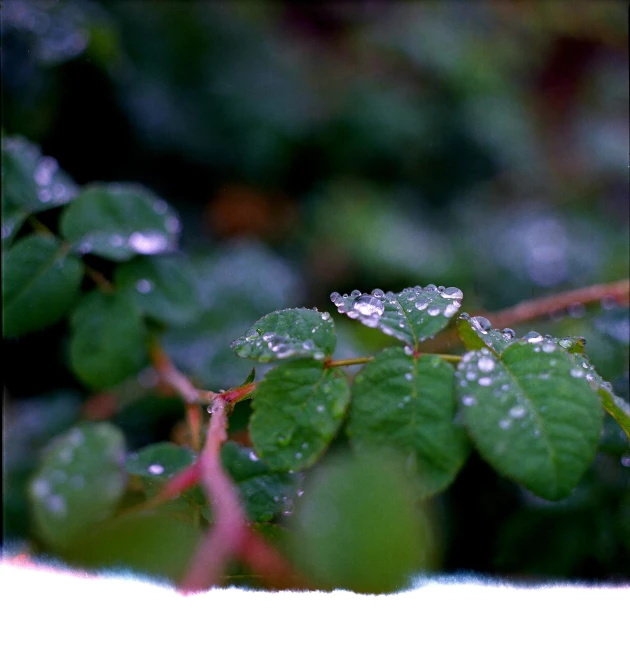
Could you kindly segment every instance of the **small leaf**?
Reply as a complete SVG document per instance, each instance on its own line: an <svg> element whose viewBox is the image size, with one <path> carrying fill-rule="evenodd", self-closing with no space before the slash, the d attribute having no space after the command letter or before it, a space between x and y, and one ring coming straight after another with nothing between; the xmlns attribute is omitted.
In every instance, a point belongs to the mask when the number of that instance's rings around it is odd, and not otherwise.
<svg viewBox="0 0 630 649"><path fill-rule="evenodd" d="M174 326L185 325L195 319L200 309L197 291L192 269L185 258L160 255L161 256L137 258L116 268L114 280L118 288L130 297L139 310L158 320Z"/></svg>
<svg viewBox="0 0 630 649"><path fill-rule="evenodd" d="M256 454L275 470L300 470L312 465L325 451L339 427L349 399L349 387L344 374L339 370L325 369L322 363L312 360L298 360L275 368L267 373L256 389L253 402L253 414L250 421L250 435Z"/></svg>
<svg viewBox="0 0 630 649"><path fill-rule="evenodd" d="M229 440L223 446L221 450L222 463L238 486L242 500L248 516L251 521L262 522L270 521L275 515L280 514L287 508L287 504L295 492L295 480L290 474L273 472L267 464L258 458L251 449L243 447Z"/></svg>
<svg viewBox="0 0 630 649"><path fill-rule="evenodd" d="M57 162L53 157L42 156L40 148L21 136L2 138L2 184L3 190L2 203L3 221L2 236L3 240L13 236L27 215L49 209L69 202L77 195L78 189L76 185L67 174L60 170ZM5 222L5 212L12 216L12 220Z"/></svg>
<svg viewBox="0 0 630 649"><path fill-rule="evenodd" d="M481 349L485 347L493 351L496 355L500 355L508 346L517 340L514 331L508 328L502 330L492 329L490 321L481 316L473 317L466 313L462 313L457 320L457 332L459 337L464 344L467 350L472 350Z"/></svg>
<svg viewBox="0 0 630 649"><path fill-rule="evenodd" d="M468 352L459 364L456 375L456 385L464 421L479 452L497 471L520 483L542 498L556 500L566 497L577 484L595 456L602 423L602 411L595 394L585 381L574 376L572 356L554 344L541 344L518 341L507 348L498 359L485 349Z"/></svg>
<svg viewBox="0 0 630 649"><path fill-rule="evenodd" d="M83 297L71 318L70 362L73 370L84 383L95 389L106 389L114 386L142 368L146 361L145 340L146 332L141 318L135 307L128 297L118 294L105 294L95 290Z"/></svg>
<svg viewBox="0 0 630 649"><path fill-rule="evenodd" d="M602 407L614 418L630 440L630 405L623 399L614 393L611 384L603 379L596 371L594 367L583 353L578 352L572 356L573 366L572 375L577 378L582 378L589 383L592 389L595 390L600 399Z"/></svg>
<svg viewBox="0 0 630 649"><path fill-rule="evenodd" d="M252 383L255 381L256 373L256 368L252 366L252 369L243 382L244 383L241 383L239 387L243 387Z"/></svg>
<svg viewBox="0 0 630 649"><path fill-rule="evenodd" d="M420 478L420 488L423 496L429 496L446 488L453 480L467 458L469 445L465 431L453 424L455 406L453 389L454 370L448 363L437 356L423 355L418 358L405 354L401 348L389 348L377 355L354 379L347 432L354 447L362 448L377 445L390 447L407 458L408 467Z"/></svg>
<svg viewBox="0 0 630 649"><path fill-rule="evenodd" d="M238 356L264 362L268 362L285 359L310 358L321 360L333 353L336 345L336 337L333 322L328 313L302 308L276 311L265 316L259 320L241 337L231 343L231 347Z"/></svg>
<svg viewBox="0 0 630 649"><path fill-rule="evenodd" d="M189 449L170 442L161 442L144 447L140 451L132 453L127 457L126 468L129 475L140 476L148 496L154 496L171 477L194 462L196 458L195 453Z"/></svg>
<svg viewBox="0 0 630 649"><path fill-rule="evenodd" d="M72 204L65 209L61 217L60 228L63 235L81 254L91 253L115 261L126 261L137 255L152 255L162 253L174 247L179 229L179 222L166 203L144 188L128 185L95 185L84 190Z"/></svg>
<svg viewBox="0 0 630 649"><path fill-rule="evenodd" d="M124 436L118 428L108 423L79 425L55 440L45 454L39 469L34 476L29 489L35 522L43 539L52 546L63 547L95 523L105 519L113 513L125 490L126 478L124 471Z"/></svg>
<svg viewBox="0 0 630 649"><path fill-rule="evenodd" d="M462 292L455 287L439 290L432 285L423 288L407 288L396 294L391 292L385 293L377 288L370 294L354 291L350 296L337 293L331 294L331 299L339 311L369 327L377 327L385 334L396 338L416 348L419 343L433 336L446 327L449 321L457 312L461 305Z"/></svg>
<svg viewBox="0 0 630 649"><path fill-rule="evenodd" d="M82 264L77 258L68 254L54 238L31 235L20 240L6 253L2 279L3 315L3 334L7 337L23 335L46 327L60 320L70 310L78 295L83 272Z"/></svg>

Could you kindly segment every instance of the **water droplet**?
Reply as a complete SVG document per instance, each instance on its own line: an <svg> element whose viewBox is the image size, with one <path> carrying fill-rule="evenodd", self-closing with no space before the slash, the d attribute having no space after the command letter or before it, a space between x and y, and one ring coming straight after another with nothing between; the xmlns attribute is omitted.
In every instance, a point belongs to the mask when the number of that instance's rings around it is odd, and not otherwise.
<svg viewBox="0 0 630 649"><path fill-rule="evenodd" d="M449 287L441 291L441 296L448 299L459 300L463 299L463 292L459 288L455 287Z"/></svg>
<svg viewBox="0 0 630 649"><path fill-rule="evenodd" d="M572 368L570 371L571 376L575 378L580 378L584 376L584 372L581 369L577 368Z"/></svg>
<svg viewBox="0 0 630 649"><path fill-rule="evenodd" d="M320 413L325 411L325 406L321 404L316 407L317 412L321 412Z"/></svg>
<svg viewBox="0 0 630 649"><path fill-rule="evenodd" d="M39 201L45 203L50 201L52 197L52 195L51 191L47 188L42 188L37 191L37 194Z"/></svg>
<svg viewBox="0 0 630 649"><path fill-rule="evenodd" d="M323 312L321 315L322 320L327 321L328 319L329 321L331 317L329 313L327 312Z"/></svg>
<svg viewBox="0 0 630 649"><path fill-rule="evenodd" d="M545 380L549 379L550 375L548 372L544 372L540 373L539 377L541 380Z"/></svg>
<svg viewBox="0 0 630 649"><path fill-rule="evenodd" d="M346 315L350 318L353 319L358 319L360 314L357 311L353 310L349 310Z"/></svg>
<svg viewBox="0 0 630 649"><path fill-rule="evenodd" d="M351 299L352 298L356 298L360 296L361 295L361 291L357 290L353 290L350 294Z"/></svg>
<svg viewBox="0 0 630 649"><path fill-rule="evenodd" d="M316 351L313 355L313 358L316 360L322 360L325 358L325 354L324 353L320 351Z"/></svg>
<svg viewBox="0 0 630 649"><path fill-rule="evenodd" d="M434 284L430 284L426 286L424 290L427 291L437 291L437 286Z"/></svg>
<svg viewBox="0 0 630 649"><path fill-rule="evenodd" d="M427 308L427 307L430 303L429 299L423 296L421 296L415 303L415 307L419 310L423 310Z"/></svg>
<svg viewBox="0 0 630 649"><path fill-rule="evenodd" d="M43 157L39 162L34 173L34 179L37 184L41 186L51 185L53 177L58 168L58 163L53 157Z"/></svg>
<svg viewBox="0 0 630 649"><path fill-rule="evenodd" d="M441 313L441 309L437 306L432 306L428 308L427 313L431 316L436 316L440 314Z"/></svg>
<svg viewBox="0 0 630 649"><path fill-rule="evenodd" d="M254 462L258 461L259 459L257 455L256 455L254 451L250 451L248 455L249 459Z"/></svg>
<svg viewBox="0 0 630 649"><path fill-rule="evenodd" d="M159 475L163 473L165 469L162 465L156 464L151 464L147 469L148 472L153 475Z"/></svg>
<svg viewBox="0 0 630 649"><path fill-rule="evenodd" d="M452 303L448 305L445 308L443 313L445 317L449 318L456 314L458 310L459 306L457 303Z"/></svg>
<svg viewBox="0 0 630 649"><path fill-rule="evenodd" d="M616 300L611 296L609 295L605 295L601 300L600 304L603 309L608 310L615 308L617 304Z"/></svg>
<svg viewBox="0 0 630 649"><path fill-rule="evenodd" d="M482 377L478 380L478 384L483 387L487 387L491 385L492 383L492 378L490 377Z"/></svg>
<svg viewBox="0 0 630 649"><path fill-rule="evenodd" d="M516 419L523 418L526 413L526 409L522 406L518 405L513 407L512 407L509 412L510 416Z"/></svg>
<svg viewBox="0 0 630 649"><path fill-rule="evenodd" d="M334 292L330 294L330 299L336 306L340 306L338 305L341 304L342 299L340 294L338 292Z"/></svg>
<svg viewBox="0 0 630 649"><path fill-rule="evenodd" d="M476 404L476 400L474 396L470 395L466 395L462 397L462 402L464 406L471 406Z"/></svg>
<svg viewBox="0 0 630 649"><path fill-rule="evenodd" d="M295 455L295 458L299 460L300 459L302 458L302 454L301 452L297 452Z"/></svg>
<svg viewBox="0 0 630 649"><path fill-rule="evenodd" d="M72 447L66 446L60 450L57 456L59 460L66 464L70 464L74 457L74 451Z"/></svg>
<svg viewBox="0 0 630 649"><path fill-rule="evenodd" d="M413 379L413 374L411 373L406 373L405 375L405 379L408 381L412 381Z"/></svg>
<svg viewBox="0 0 630 649"><path fill-rule="evenodd" d="M413 353L413 349L411 346L407 345L405 345L403 349L405 355L411 356Z"/></svg>
<svg viewBox="0 0 630 649"><path fill-rule="evenodd" d="M625 467L630 467L630 454L626 454L621 457L621 464Z"/></svg>
<svg viewBox="0 0 630 649"><path fill-rule="evenodd" d="M153 232L134 232L129 238L129 245L137 252L141 254L157 254L165 251L168 246L168 238L164 233L157 231Z"/></svg>
<svg viewBox="0 0 630 649"><path fill-rule="evenodd" d="M490 321L484 317L480 316L472 317L471 320L473 327L481 331L481 333L487 333L492 327Z"/></svg>
<svg viewBox="0 0 630 649"><path fill-rule="evenodd" d="M479 370L486 373L490 372L494 369L495 363L492 358L487 356L483 356L485 357L480 358L477 364Z"/></svg>
<svg viewBox="0 0 630 649"><path fill-rule="evenodd" d="M384 312L384 306L380 299L373 296L364 295L358 298L352 307L362 315L368 317L375 317L379 318Z"/></svg>
<svg viewBox="0 0 630 649"><path fill-rule="evenodd" d="M525 340L530 343L538 343L543 341L543 336L537 332L535 331L529 331L524 337Z"/></svg>
<svg viewBox="0 0 630 649"><path fill-rule="evenodd" d="M554 366L558 363L557 362L555 359L551 359L549 364L553 367Z"/></svg>
<svg viewBox="0 0 630 649"><path fill-rule="evenodd" d="M510 428L511 424L512 423L510 419L504 419L499 421L499 425L502 429L506 430L506 429Z"/></svg>
<svg viewBox="0 0 630 649"><path fill-rule="evenodd" d="M565 349L570 349L573 343L571 338L567 337L560 339L559 344L560 346Z"/></svg>
<svg viewBox="0 0 630 649"><path fill-rule="evenodd" d="M119 247L122 246L124 242L124 238L121 235L117 234L113 234L109 239L110 246L111 245L115 247Z"/></svg>
<svg viewBox="0 0 630 649"><path fill-rule="evenodd" d="M556 346L554 342L546 341L542 346L542 351L546 353L550 353L556 350Z"/></svg>
<svg viewBox="0 0 630 649"><path fill-rule="evenodd" d="M68 440L73 446L79 446L83 444L85 440L84 436L81 430L77 428L71 430Z"/></svg>
<svg viewBox="0 0 630 649"><path fill-rule="evenodd" d="M385 296L384 292L380 289L377 288L372 291L372 296L379 298L383 298Z"/></svg>
<svg viewBox="0 0 630 649"><path fill-rule="evenodd" d="M474 371L470 370L466 372L466 379L469 381L474 381L477 377L477 375Z"/></svg>
<svg viewBox="0 0 630 649"><path fill-rule="evenodd" d="M179 233L181 229L181 225L179 219L173 215L169 215L165 220L165 228L169 234L175 234Z"/></svg>
<svg viewBox="0 0 630 649"><path fill-rule="evenodd" d="M137 291L143 294L149 293L152 289L152 284L150 280L145 279L141 279L137 281L136 286Z"/></svg>
<svg viewBox="0 0 630 649"><path fill-rule="evenodd" d="M513 339L516 335L514 330L510 328L503 328L501 332L504 337L505 338L509 340L509 339Z"/></svg>

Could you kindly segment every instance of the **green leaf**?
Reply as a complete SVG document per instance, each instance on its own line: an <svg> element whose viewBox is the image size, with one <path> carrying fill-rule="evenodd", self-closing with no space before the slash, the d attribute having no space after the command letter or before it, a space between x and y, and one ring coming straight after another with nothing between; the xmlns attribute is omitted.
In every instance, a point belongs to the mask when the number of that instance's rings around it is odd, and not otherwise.
<svg viewBox="0 0 630 649"><path fill-rule="evenodd" d="M189 449L167 441L146 446L139 451L131 453L127 458L126 467L127 472L131 475L140 477L148 496L154 496L171 477L194 462L197 455Z"/></svg>
<svg viewBox="0 0 630 649"><path fill-rule="evenodd" d="M95 523L105 519L113 513L125 490L126 480L124 469L124 436L118 428L108 423L97 423L78 426L56 439L44 455L39 470L35 473L29 489L35 523L43 540L55 547L63 547Z"/></svg>
<svg viewBox="0 0 630 649"><path fill-rule="evenodd" d="M241 337L231 343L231 347L238 356L264 362L268 362L291 358L311 358L322 360L333 353L336 345L336 338L333 321L328 313L303 308L276 311L265 316L259 320Z"/></svg>
<svg viewBox="0 0 630 649"><path fill-rule="evenodd" d="M116 286L131 298L139 310L158 320L171 325L185 325L193 321L200 311L199 299L192 269L186 259L181 256L161 256L137 258L116 268L114 279Z"/></svg>
<svg viewBox="0 0 630 649"><path fill-rule="evenodd" d="M70 344L70 360L72 369L85 384L95 389L106 389L114 386L142 368L146 361L145 341L146 331L139 313L128 297L116 293L108 294L95 290L83 297L71 318L72 334Z"/></svg>
<svg viewBox="0 0 630 649"><path fill-rule="evenodd" d="M480 316L472 317L467 313L462 313L457 320L457 332L459 337L467 349L472 350L487 348L497 355L499 355L511 344L516 341L515 332L508 328L502 330L492 329L490 321L485 318Z"/></svg>
<svg viewBox="0 0 630 649"><path fill-rule="evenodd" d="M437 356L423 355L418 358L406 354L401 348L389 348L377 355L354 379L347 431L354 447L387 446L397 451L407 458L407 467L420 478L420 488L423 496L429 496L446 488L453 480L467 458L469 445L465 431L453 424L455 406L454 399L454 370L451 365Z"/></svg>
<svg viewBox="0 0 630 649"><path fill-rule="evenodd" d="M5 255L2 279L3 314L3 334L7 337L23 335L46 327L60 320L70 310L78 295L83 272L82 263L72 255L68 255L59 242L52 238L32 235L19 240Z"/></svg>
<svg viewBox="0 0 630 649"><path fill-rule="evenodd" d="M126 261L137 255L152 255L162 253L174 247L179 229L179 222L166 203L144 188L132 185L94 185L83 191L64 211L61 217L60 228L63 235L81 254L91 253L115 261Z"/></svg>
<svg viewBox="0 0 630 649"><path fill-rule="evenodd" d="M348 403L350 390L345 375L337 369L325 369L322 363L312 360L297 360L273 369L262 379L255 392L253 402L253 414L250 421L250 435L256 454L275 470L300 470L312 465L324 452L336 433Z"/></svg>
<svg viewBox="0 0 630 649"><path fill-rule="evenodd" d="M339 311L369 327L377 327L385 334L396 338L415 348L421 342L433 336L446 327L449 321L457 312L461 305L462 292L454 287L439 290L432 285L423 288L419 286L405 289L397 294L391 292L385 293L379 289L373 290L371 294L354 291L349 295L331 294L331 299Z"/></svg>
<svg viewBox="0 0 630 649"><path fill-rule="evenodd" d="M222 463L238 486L243 504L251 521L262 522L270 521L275 515L280 514L287 508L291 498L295 493L295 480L290 474L273 472L269 466L255 455L251 449L243 447L229 440L223 446L221 450Z"/></svg>
<svg viewBox="0 0 630 649"><path fill-rule="evenodd" d="M612 384L604 380L597 372L586 356L581 353L575 353L572 357L573 366L572 375L577 378L587 381L600 398L602 407L614 418L630 440L630 404L613 392Z"/></svg>
<svg viewBox="0 0 630 649"><path fill-rule="evenodd" d="M64 558L73 565L92 569L126 569L175 583L182 579L189 566L190 559L202 538L202 533L188 522L179 520L162 511L148 511L109 520L97 525L66 549L63 554Z"/></svg>
<svg viewBox="0 0 630 649"><path fill-rule="evenodd" d="M60 170L57 161L51 157L42 157L40 148L21 136L2 138L2 237L3 245L10 241L28 215L67 203L75 197L78 191L77 187L67 174Z"/></svg>
<svg viewBox="0 0 630 649"><path fill-rule="evenodd" d="M522 484L538 496L552 501L566 497L577 484L595 456L602 423L602 411L596 395L586 382L574 376L572 356L553 343L546 341L542 344L519 341L508 347L498 360L485 349L466 353L459 365L456 374L456 383L463 419L479 452L499 472Z"/></svg>
<svg viewBox="0 0 630 649"><path fill-rule="evenodd" d="M243 387L252 383L255 381L256 373L256 368L252 366L252 369L243 382L244 383L241 383L239 387Z"/></svg>
<svg viewBox="0 0 630 649"><path fill-rule="evenodd" d="M291 539L291 551L296 566L320 588L339 588L364 593L390 592L408 586L411 578L418 570L431 568L434 549L433 530L428 516L416 506L412 485L405 480L403 466L382 454L360 454L359 457L338 456L316 468L305 488L293 518L294 534Z"/></svg>

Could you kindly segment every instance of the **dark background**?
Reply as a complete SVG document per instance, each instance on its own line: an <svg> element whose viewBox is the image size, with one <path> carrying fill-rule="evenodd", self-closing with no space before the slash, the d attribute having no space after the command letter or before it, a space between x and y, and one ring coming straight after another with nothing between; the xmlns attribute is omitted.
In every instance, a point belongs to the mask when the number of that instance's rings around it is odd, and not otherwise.
<svg viewBox="0 0 630 649"><path fill-rule="evenodd" d="M22 134L37 144L79 183L118 181L143 183L172 204L183 220L181 247L194 255L212 255L205 280L208 311L198 328L172 332L165 345L180 367L209 389L228 388L247 375L247 362L235 360L227 344L259 317L282 306L330 307L328 293L433 283L462 288L467 312L499 309L527 299L628 276L628 41L626 3L594 2L295 3L117 1L105 2L10 1L2 7L2 99L4 135ZM600 456L581 484L565 502L547 504L499 477L474 455L451 489L436 501L444 526L442 570L479 570L495 574L605 579L630 578L630 456L619 427L607 418ZM5 344L5 387L13 425L22 431L19 453L27 454L75 414L84 392L64 366L65 324ZM515 327L519 336L532 328L554 335L585 335L588 353L603 376L628 399L628 310L607 304L586 310L576 308L543 321ZM118 420L136 446L167 437L180 412L162 399L123 411ZM388 342L380 333L337 318L340 358L372 352ZM17 502L13 530L23 530ZM42 216L52 228L59 212Z"/></svg>

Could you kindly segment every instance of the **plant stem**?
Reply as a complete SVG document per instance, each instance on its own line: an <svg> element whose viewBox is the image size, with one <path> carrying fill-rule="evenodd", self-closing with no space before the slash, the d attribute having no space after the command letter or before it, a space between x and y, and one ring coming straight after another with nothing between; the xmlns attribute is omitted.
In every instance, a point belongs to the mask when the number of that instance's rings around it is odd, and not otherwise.
<svg viewBox="0 0 630 649"><path fill-rule="evenodd" d="M333 367L340 367L361 364L369 362L373 360L373 356L366 356L364 357L360 357L348 359L332 360L327 361L324 365L328 368Z"/></svg>
<svg viewBox="0 0 630 649"><path fill-rule="evenodd" d="M84 268L85 272L94 282L99 289L104 292L110 294L114 292L114 287L112 283L101 273L84 264Z"/></svg>

